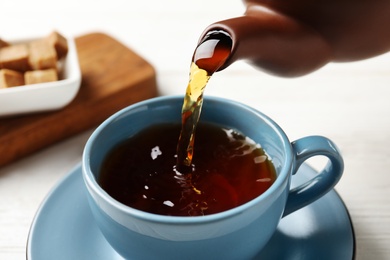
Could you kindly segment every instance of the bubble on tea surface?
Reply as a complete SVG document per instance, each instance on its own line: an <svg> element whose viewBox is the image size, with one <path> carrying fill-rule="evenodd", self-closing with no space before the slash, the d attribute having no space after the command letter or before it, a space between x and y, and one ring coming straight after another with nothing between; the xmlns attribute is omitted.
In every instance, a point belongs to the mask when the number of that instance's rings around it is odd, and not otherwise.
<svg viewBox="0 0 390 260"><path fill-rule="evenodd" d="M167 206L172 207L174 206L174 203L168 200L166 201L164 201L163 204Z"/></svg>
<svg viewBox="0 0 390 260"><path fill-rule="evenodd" d="M254 157L254 163L262 163L266 161L267 160L267 156L265 155L259 155L261 156Z"/></svg>
<svg viewBox="0 0 390 260"><path fill-rule="evenodd" d="M157 147L152 148L151 152L151 156L153 160L158 159L156 158L160 155L162 155L162 153L159 147L160 146L155 146Z"/></svg>

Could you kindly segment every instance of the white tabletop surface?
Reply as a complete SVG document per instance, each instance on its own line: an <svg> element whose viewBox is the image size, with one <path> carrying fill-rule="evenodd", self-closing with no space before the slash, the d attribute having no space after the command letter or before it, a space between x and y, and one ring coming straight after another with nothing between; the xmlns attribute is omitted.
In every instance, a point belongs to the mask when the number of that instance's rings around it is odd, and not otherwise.
<svg viewBox="0 0 390 260"><path fill-rule="evenodd" d="M390 53L376 58L356 63L330 64L308 76L292 79L277 78L263 73L242 62L238 62L222 72L215 74L206 90L205 95L215 95L240 101L259 109L279 123L292 141L306 135L324 135L333 140L340 148L345 160L345 172L336 189L344 201L351 215L356 234L357 250L357 259L390 259L390 253L390 65ZM183 94L187 83L190 60L199 35L207 25L213 22L242 14L245 9L241 1L203 0L164 0L137 1L121 0L75 0L61 1L37 0L33 1L13 0L0 3L0 38L13 39L44 35L54 29L73 37L96 31L107 33L139 53L154 66L157 72L160 95ZM54 185L80 161L83 147L92 129L52 146L0 169L0 259L23 259L30 225L41 202ZM322 157L308 162L318 170L325 164Z"/></svg>

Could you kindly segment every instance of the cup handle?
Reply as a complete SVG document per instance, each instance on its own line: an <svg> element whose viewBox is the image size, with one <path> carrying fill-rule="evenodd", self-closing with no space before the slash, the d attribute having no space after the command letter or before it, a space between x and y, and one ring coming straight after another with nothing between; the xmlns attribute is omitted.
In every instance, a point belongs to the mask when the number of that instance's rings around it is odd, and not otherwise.
<svg viewBox="0 0 390 260"><path fill-rule="evenodd" d="M344 162L336 145L332 141L325 137L319 136L309 136L297 140L291 143L295 159L293 166L292 174L296 173L303 162L313 156L322 155L328 157L329 160L327 164L321 172L310 180L303 184L295 188L290 190L284 212L283 217L313 202L321 197L331 190L337 183L340 179L344 169Z"/></svg>

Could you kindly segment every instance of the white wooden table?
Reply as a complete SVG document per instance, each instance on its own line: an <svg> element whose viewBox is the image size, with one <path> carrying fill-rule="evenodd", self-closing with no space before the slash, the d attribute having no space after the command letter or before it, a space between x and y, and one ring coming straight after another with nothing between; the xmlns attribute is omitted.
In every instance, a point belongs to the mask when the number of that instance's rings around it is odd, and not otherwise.
<svg viewBox="0 0 390 260"><path fill-rule="evenodd" d="M271 117L282 126L292 141L303 136L315 134L327 136L339 146L345 159L345 173L336 189L344 201L351 215L356 234L357 250L357 259L372 259L381 260L390 259L390 76L390 53L370 60L346 64L331 64L308 76L294 79L284 79L272 77L240 62L214 75L204 95L214 95L238 100L259 109ZM55 1L43 0L30 1L14 0L0 3L0 37L5 39L24 38L37 35L44 35L54 29L75 37L89 32L100 31L107 33L138 52L157 69L160 95L184 94L188 78L188 72L191 56L199 36L205 27L212 22L242 14L244 9L241 1L175 0L158 1L96 0L68 0L59 4ZM54 185L80 161L83 147L92 129L0 169L0 259L25 259L25 249L28 232L35 213L41 202ZM322 158L309 161L317 170L323 166Z"/></svg>

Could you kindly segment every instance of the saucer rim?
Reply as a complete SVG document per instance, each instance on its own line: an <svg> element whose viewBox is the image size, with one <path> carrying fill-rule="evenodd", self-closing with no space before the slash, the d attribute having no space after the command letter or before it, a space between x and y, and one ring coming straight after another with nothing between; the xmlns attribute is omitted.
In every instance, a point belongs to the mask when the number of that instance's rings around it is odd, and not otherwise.
<svg viewBox="0 0 390 260"><path fill-rule="evenodd" d="M40 203L31 223L27 238L26 245L26 260L33 260L31 241L35 230L35 226L38 224L39 217L44 209L47 202L60 187L67 181L73 177L77 171L81 171L81 162L74 166L74 167L58 180L56 184L53 186ZM352 218L350 213L344 201L335 188L330 191L333 191L339 200L342 204L348 219L349 224L351 231L352 243L351 247L352 251L352 256L351 260L356 260L356 234ZM318 172L314 168L307 164L303 162L302 166L304 166L315 172Z"/></svg>

